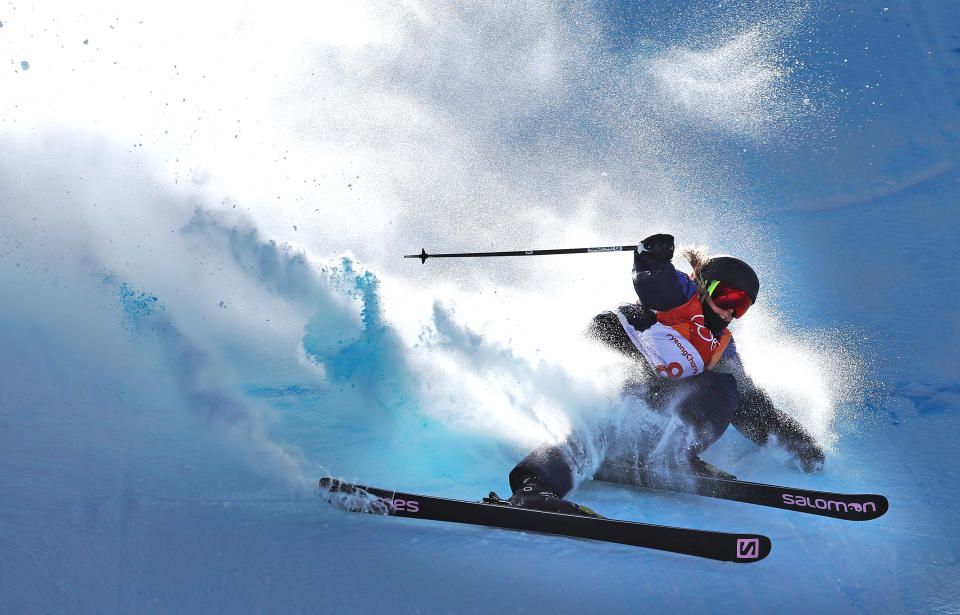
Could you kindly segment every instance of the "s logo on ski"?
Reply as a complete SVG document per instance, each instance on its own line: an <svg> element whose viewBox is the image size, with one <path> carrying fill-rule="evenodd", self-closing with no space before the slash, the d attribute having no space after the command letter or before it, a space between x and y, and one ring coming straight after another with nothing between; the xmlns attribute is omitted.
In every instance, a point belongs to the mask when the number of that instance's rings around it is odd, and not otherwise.
<svg viewBox="0 0 960 615"><path fill-rule="evenodd" d="M737 539L737 559L756 559L759 557L760 547L760 542L758 538L752 538L748 539Z"/></svg>

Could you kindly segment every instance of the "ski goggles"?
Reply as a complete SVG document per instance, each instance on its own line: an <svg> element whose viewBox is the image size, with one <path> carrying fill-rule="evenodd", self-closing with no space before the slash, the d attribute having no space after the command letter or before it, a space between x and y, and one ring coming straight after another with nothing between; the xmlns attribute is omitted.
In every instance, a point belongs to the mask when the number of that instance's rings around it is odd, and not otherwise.
<svg viewBox="0 0 960 615"><path fill-rule="evenodd" d="M707 290L709 295L715 304L722 309L727 310L732 310L734 318L738 318L742 317L753 303L751 297L744 291L726 282L720 281L712 281L708 283Z"/></svg>

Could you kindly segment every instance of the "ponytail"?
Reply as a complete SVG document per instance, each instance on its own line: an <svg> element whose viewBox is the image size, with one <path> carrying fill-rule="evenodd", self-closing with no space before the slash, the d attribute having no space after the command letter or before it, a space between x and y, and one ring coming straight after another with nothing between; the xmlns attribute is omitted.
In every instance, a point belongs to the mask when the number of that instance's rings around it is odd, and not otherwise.
<svg viewBox="0 0 960 615"><path fill-rule="evenodd" d="M693 269L693 276L695 280L699 280L700 276L700 270L703 265L708 259L706 246L689 246L681 249L681 253L687 260Z"/></svg>

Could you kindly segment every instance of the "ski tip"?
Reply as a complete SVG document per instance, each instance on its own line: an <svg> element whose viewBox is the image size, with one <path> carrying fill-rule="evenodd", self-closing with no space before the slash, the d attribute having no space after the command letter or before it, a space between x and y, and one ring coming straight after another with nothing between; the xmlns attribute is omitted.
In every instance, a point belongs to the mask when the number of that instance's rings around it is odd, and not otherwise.
<svg viewBox="0 0 960 615"><path fill-rule="evenodd" d="M355 486L332 477L328 476L319 479L319 490L325 492L335 493L343 491L351 491Z"/></svg>
<svg viewBox="0 0 960 615"><path fill-rule="evenodd" d="M868 521L876 519L884 515L889 510L889 502L885 496L877 494L861 494L846 496L841 495L835 500L830 497L831 494L824 494L824 497L813 498L809 497L805 498L804 504L809 510L799 509L804 512L851 521ZM793 502L796 506L798 502L795 497Z"/></svg>
<svg viewBox="0 0 960 615"><path fill-rule="evenodd" d="M870 511L866 510L866 506L864 506L864 511L865 517L861 520L872 520L883 516L889 509L889 504L888 500L885 496L877 494L872 494L866 497L876 504L876 511Z"/></svg>

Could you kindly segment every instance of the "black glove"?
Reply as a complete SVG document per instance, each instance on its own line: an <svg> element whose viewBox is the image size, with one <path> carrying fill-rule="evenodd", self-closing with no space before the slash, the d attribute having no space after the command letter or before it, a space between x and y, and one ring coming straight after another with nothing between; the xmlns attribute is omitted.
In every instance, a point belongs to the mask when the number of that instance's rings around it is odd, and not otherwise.
<svg viewBox="0 0 960 615"><path fill-rule="evenodd" d="M674 237L669 234L661 234L652 235L644 239L641 244L643 248L651 257L660 262L664 263L668 263L672 260L675 248L674 243Z"/></svg>

